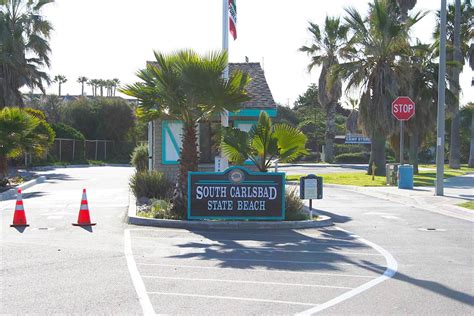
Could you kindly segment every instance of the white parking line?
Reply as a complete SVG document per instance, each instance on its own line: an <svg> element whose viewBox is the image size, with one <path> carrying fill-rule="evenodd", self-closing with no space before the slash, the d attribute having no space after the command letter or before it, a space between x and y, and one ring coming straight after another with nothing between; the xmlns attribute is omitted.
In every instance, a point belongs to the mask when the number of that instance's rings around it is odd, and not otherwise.
<svg viewBox="0 0 474 316"><path fill-rule="evenodd" d="M296 305L311 306L317 306L318 304L305 303L301 302L288 301L274 300L263 299L249 298L238 297L224 296L214 296L208 295L190 294L176 293L164 292L148 292L148 294L157 295L181 296L188 297L206 298L213 299L237 300L257 302L271 303L284 304Z"/></svg>
<svg viewBox="0 0 474 316"><path fill-rule="evenodd" d="M138 298L143 311L144 315L155 315L155 312L146 291L146 289L138 271L133 255L131 245L130 229L124 229L124 251L128 267L133 284L137 293Z"/></svg>
<svg viewBox="0 0 474 316"><path fill-rule="evenodd" d="M298 264L319 265L325 265L334 264L334 262L325 262L307 261L285 260L263 259L257 259L235 258L205 258L205 260L210 262L215 261L219 262L230 261L258 262L271 263L291 263ZM343 262L341 263L337 263L337 265L348 266L362 266L361 264L353 263L349 263ZM376 264L364 263L363 267L364 266L374 266L378 267L381 265ZM186 260L187 261L191 261L194 259L179 258L175 258L182 261ZM162 259L168 259L161 256L155 256L151 255L150 257L158 257Z"/></svg>
<svg viewBox="0 0 474 316"><path fill-rule="evenodd" d="M290 253L303 253L314 254L339 255L337 254L348 255L373 256L383 257L383 255L376 253L355 252L345 251L322 251L300 250L290 250L267 247L264 249L245 247L225 247L225 249L220 249L216 247L219 245L203 245L203 247L184 247L184 248L179 245L173 246L155 246L157 245L146 246L140 245L136 247L139 248L168 249L189 250L196 250L209 251L207 250L220 251L224 254L236 251L251 252L269 252L273 253L277 252Z"/></svg>
<svg viewBox="0 0 474 316"><path fill-rule="evenodd" d="M196 241L200 241L223 242L234 242L242 245L249 244L260 244L265 243L270 241L257 241L241 239L211 239L204 237L173 237L142 237L134 236L133 239L148 240L179 240ZM328 242L323 240L333 240L324 238L326 239L315 238L313 241L305 240L300 241L280 243L272 240L271 242L276 242L275 246L289 246L293 245L298 246L314 245L319 246L328 246L326 245L335 246L346 246L351 244L348 242ZM297 242L301 242L301 244L296 244Z"/></svg>
<svg viewBox="0 0 474 316"><path fill-rule="evenodd" d="M381 247L372 242L362 238L359 236L351 233L341 228L336 227L336 229L340 230L349 234L358 240L368 245L373 248L380 253L385 257L387 263L387 267L384 274L375 279L368 282L343 294L322 304L302 312L297 315L312 315L323 310L340 303L361 293L393 277L396 273L398 268L398 264L391 254Z"/></svg>
<svg viewBox="0 0 474 316"><path fill-rule="evenodd" d="M255 281L234 280L224 279L197 278L172 277L156 276L142 276L143 278L158 279L168 280L187 281L215 282L232 283L252 284L265 285L291 286L300 287L328 288L337 289L354 289L350 287L336 286L325 285L309 284L291 283L277 282Z"/></svg>
<svg viewBox="0 0 474 316"><path fill-rule="evenodd" d="M147 263L137 262L137 265L150 266L167 267L178 268L201 269L229 270L241 271L254 272L277 273L292 274L315 275L321 276L342 277L364 278L368 278L372 279L375 276L346 274L332 273L313 272L307 271L295 271L276 269L262 269L254 268L247 270L238 268L220 267L213 266L209 267L203 266L195 266L179 264L173 264Z"/></svg>

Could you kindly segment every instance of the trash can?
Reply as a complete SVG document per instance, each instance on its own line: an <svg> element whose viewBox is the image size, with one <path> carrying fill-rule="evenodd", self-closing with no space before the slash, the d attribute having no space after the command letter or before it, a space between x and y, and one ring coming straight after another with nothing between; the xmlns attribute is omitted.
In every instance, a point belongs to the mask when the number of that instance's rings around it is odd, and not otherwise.
<svg viewBox="0 0 474 316"><path fill-rule="evenodd" d="M393 186L397 185L397 179L398 169L399 163L389 163L387 164L386 165L386 184L389 185Z"/></svg>
<svg viewBox="0 0 474 316"><path fill-rule="evenodd" d="M400 189L413 189L413 166L411 165L400 165L398 169L399 176L398 187Z"/></svg>

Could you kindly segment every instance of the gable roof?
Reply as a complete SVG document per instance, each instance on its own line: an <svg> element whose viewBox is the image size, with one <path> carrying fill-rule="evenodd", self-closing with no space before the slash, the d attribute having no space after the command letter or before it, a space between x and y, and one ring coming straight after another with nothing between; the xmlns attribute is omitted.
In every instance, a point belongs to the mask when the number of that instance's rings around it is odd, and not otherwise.
<svg viewBox="0 0 474 316"><path fill-rule="evenodd" d="M251 80L248 86L247 90L252 99L249 101L242 103L242 108L254 108L261 109L276 108L276 105L269 87L266 80L264 72L259 63L229 63L229 72L231 73L237 70L250 74Z"/></svg>

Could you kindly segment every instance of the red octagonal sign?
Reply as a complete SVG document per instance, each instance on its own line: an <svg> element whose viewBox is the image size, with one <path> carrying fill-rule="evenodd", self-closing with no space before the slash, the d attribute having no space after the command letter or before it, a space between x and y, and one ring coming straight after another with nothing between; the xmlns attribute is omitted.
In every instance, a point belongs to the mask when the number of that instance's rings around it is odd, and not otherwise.
<svg viewBox="0 0 474 316"><path fill-rule="evenodd" d="M399 97L393 101L392 106L392 114L399 120L405 121L410 119L415 113L415 104L409 97L401 96Z"/></svg>

